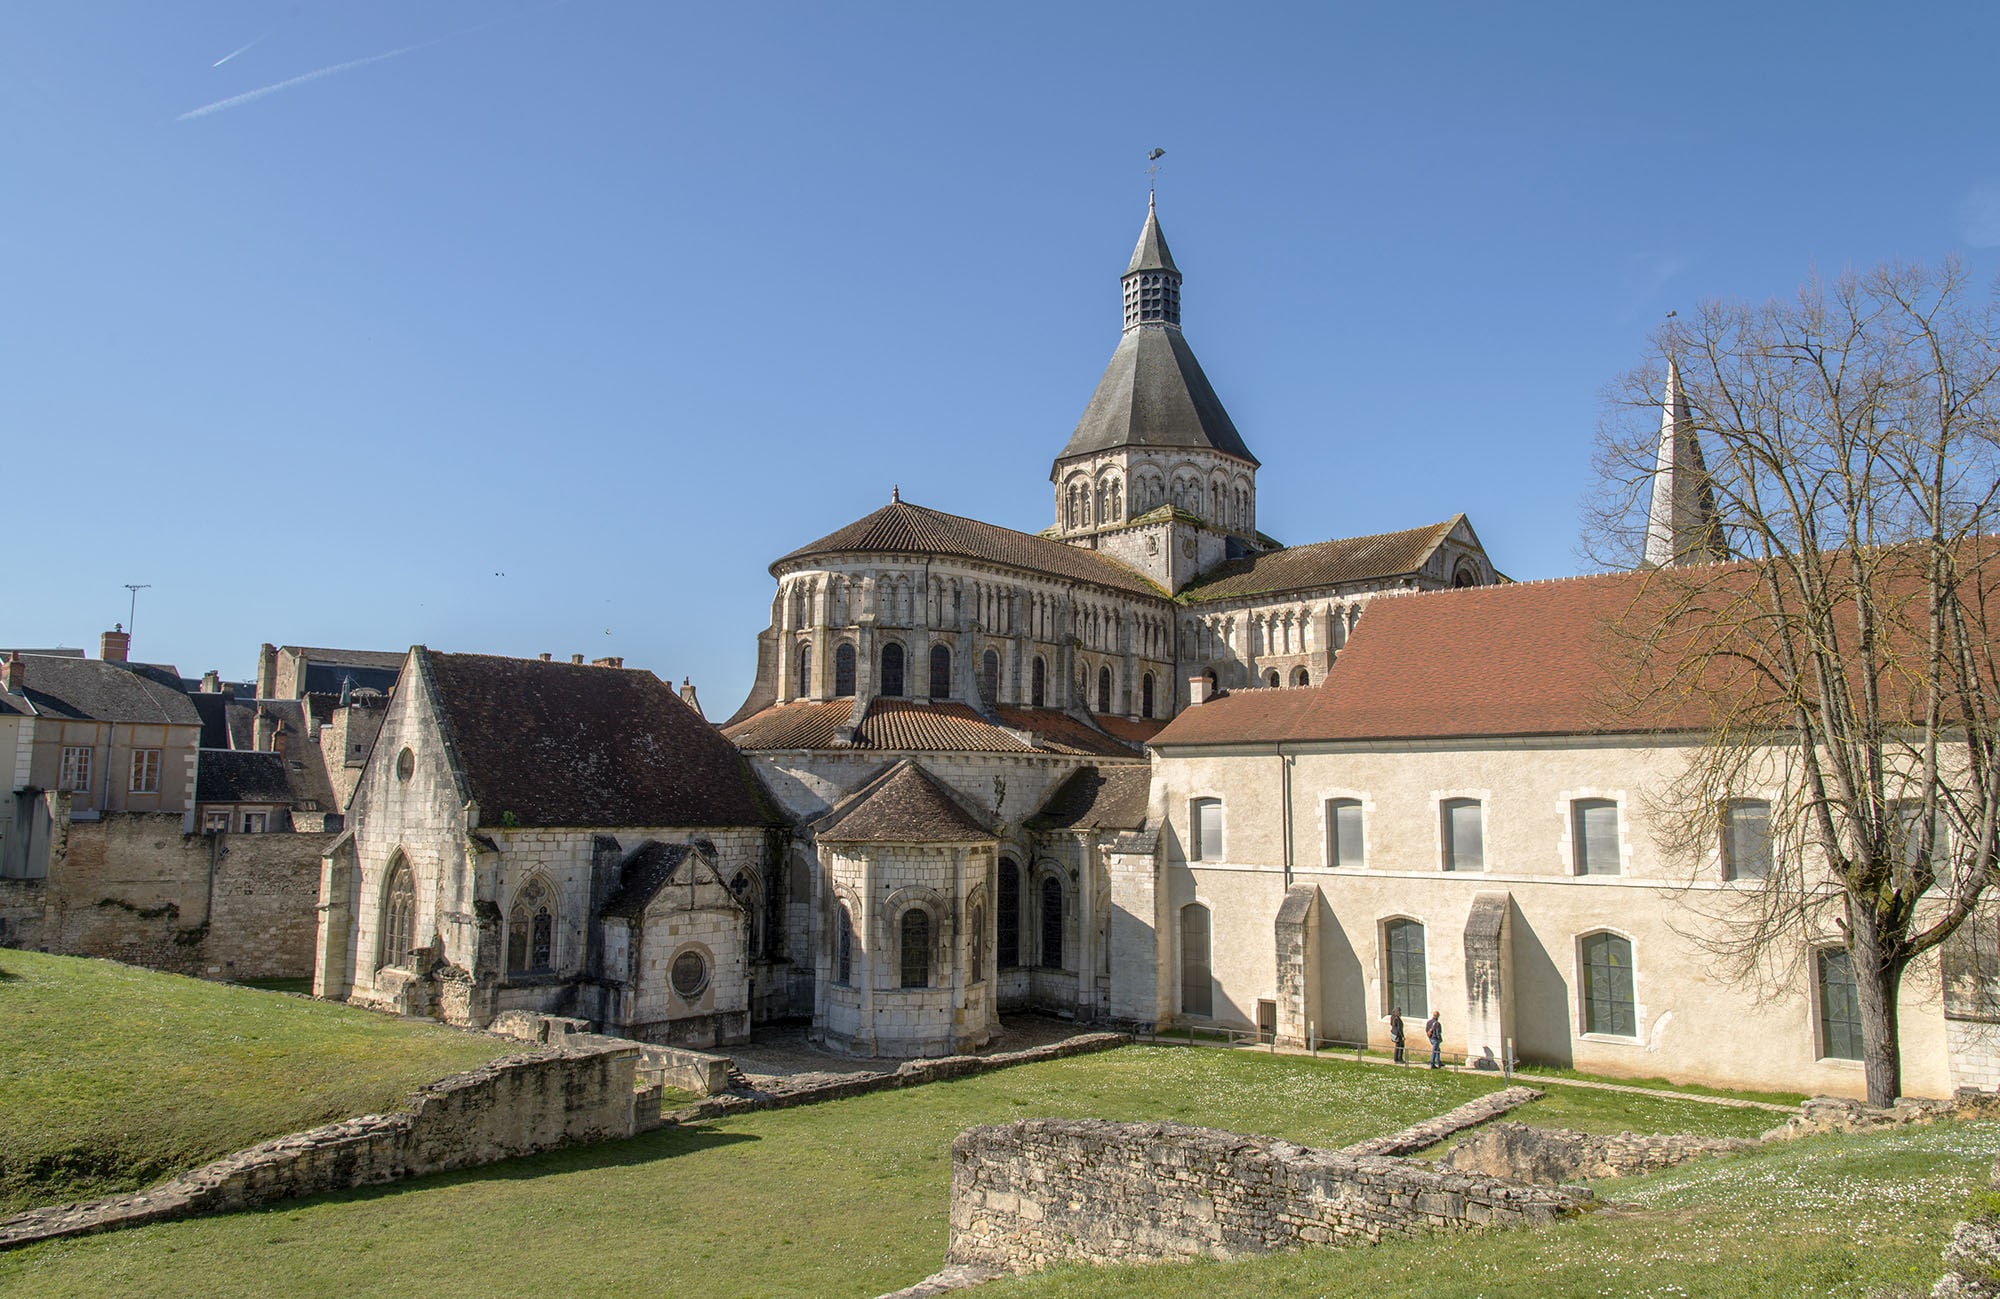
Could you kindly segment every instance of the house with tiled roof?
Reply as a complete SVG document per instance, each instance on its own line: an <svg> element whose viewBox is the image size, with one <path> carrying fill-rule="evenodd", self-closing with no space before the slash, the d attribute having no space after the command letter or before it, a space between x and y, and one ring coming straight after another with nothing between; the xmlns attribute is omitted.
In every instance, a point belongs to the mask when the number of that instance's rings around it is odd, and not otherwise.
<svg viewBox="0 0 2000 1299"><path fill-rule="evenodd" d="M1664 1076L1716 1086L1862 1095L1857 988L1835 920L1804 924L1767 948L1768 976L1752 985L1726 974L1716 945L1762 905L1766 882L1806 853L1781 830L1788 784L1781 759L1745 765L1740 791L1717 806L1712 846L1694 863L1679 849L1685 805L1667 796L1716 721L1711 702L1738 685L1647 692L1644 642L1629 629L1657 625L1663 587L1645 571L1419 594L1373 604L1319 689L1235 692L1184 711L1152 740L1159 829L1156 887L1147 916L1158 937L1159 1021L1257 1030L1283 1041L1332 1040L1388 1048L1392 1013L1412 1027L1438 1012L1447 1054L1498 1069L1509 1056L1613 1076ZM1990 1026L1995 973L1989 915L1904 981L1898 1017L1906 1091L1935 1097L2000 1076L2000 1046Z"/></svg>
<svg viewBox="0 0 2000 1299"><path fill-rule="evenodd" d="M1146 743L1192 700L1218 692L1315 685L1324 678L1368 601L1380 595L1501 582L1464 515L1415 529L1286 548L1258 528L1256 480L1260 465L1181 331L1181 275L1151 204L1120 284L1122 329L1111 357L1050 469L1056 519L1050 527L1025 532L892 497L888 504L783 555L769 567L778 587L750 695L724 726L798 824L802 872L825 884L827 854L817 848L816 820L895 763L912 762L978 806L995 833L982 954L993 968L957 970L959 984L991 989L998 1010L1032 1007L1089 1018L1153 1019L1153 1010L1114 990L1113 950L1142 940L1113 934L1112 843L1147 834L1142 812L1127 827L1061 828L1049 801L1091 771L1129 794L1144 782ZM829 951L832 915L822 889L814 903L820 952ZM820 1021L831 1040L852 1037Z"/></svg>
<svg viewBox="0 0 2000 1299"><path fill-rule="evenodd" d="M322 857L316 994L482 1028L506 1010L582 1017L623 1036L695 1046L742 1040L753 1017L798 1013L811 1004L813 963L803 919L785 900L800 893L785 876L786 819L742 754L658 676L617 666L446 653L412 647L349 808L346 828Z"/></svg>

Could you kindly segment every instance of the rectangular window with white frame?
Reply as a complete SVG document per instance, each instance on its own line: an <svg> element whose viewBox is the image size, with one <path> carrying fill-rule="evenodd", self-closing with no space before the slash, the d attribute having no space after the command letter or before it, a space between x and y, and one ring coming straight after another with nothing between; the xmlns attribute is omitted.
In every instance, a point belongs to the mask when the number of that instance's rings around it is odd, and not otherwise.
<svg viewBox="0 0 2000 1299"><path fill-rule="evenodd" d="M1771 804L1764 799L1745 798L1730 800L1723 809L1722 826L1722 862L1724 879L1732 881L1760 881L1770 878L1773 860L1771 829Z"/></svg>
<svg viewBox="0 0 2000 1299"><path fill-rule="evenodd" d="M1327 862L1330 867L1359 867L1365 865L1363 805L1360 800L1351 798L1333 798L1326 802Z"/></svg>
<svg viewBox="0 0 2000 1299"><path fill-rule="evenodd" d="M1454 798L1443 801L1440 811L1444 870L1455 872L1481 872L1485 870L1484 849L1483 805L1480 800L1468 798Z"/></svg>
<svg viewBox="0 0 2000 1299"><path fill-rule="evenodd" d="M58 788L62 791L76 793L90 793L92 776L93 749L87 746L65 746L62 751Z"/></svg>
<svg viewBox="0 0 2000 1299"><path fill-rule="evenodd" d="M1221 861L1224 855L1223 806L1219 798L1195 798L1190 803L1191 849L1191 861Z"/></svg>
<svg viewBox="0 0 2000 1299"><path fill-rule="evenodd" d="M131 758L131 775L129 791L133 793L159 793L162 751L156 748L142 748L133 750Z"/></svg>
<svg viewBox="0 0 2000 1299"><path fill-rule="evenodd" d="M244 812L242 822L242 832L246 834L258 834L265 833L268 825L268 813L262 812Z"/></svg>
<svg viewBox="0 0 2000 1299"><path fill-rule="evenodd" d="M229 829L231 818L230 812L226 810L211 810L205 812L203 818L203 831L208 832L225 832Z"/></svg>
<svg viewBox="0 0 2000 1299"><path fill-rule="evenodd" d="M1629 939L1611 932L1599 932L1583 936L1580 945L1585 1033L1629 1038L1638 1036L1632 946Z"/></svg>
<svg viewBox="0 0 2000 1299"><path fill-rule="evenodd" d="M1616 801L1600 798L1580 798L1571 802L1571 829L1574 873L1579 876L1593 875L1598 876L1619 875L1622 870L1620 854L1619 807Z"/></svg>

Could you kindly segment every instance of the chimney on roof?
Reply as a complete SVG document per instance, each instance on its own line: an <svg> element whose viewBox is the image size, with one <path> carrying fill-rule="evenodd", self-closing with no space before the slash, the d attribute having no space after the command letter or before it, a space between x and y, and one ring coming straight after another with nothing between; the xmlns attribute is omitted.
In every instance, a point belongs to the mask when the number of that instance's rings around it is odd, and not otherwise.
<svg viewBox="0 0 2000 1299"><path fill-rule="evenodd" d="M1209 694L1209 682L1206 674L1198 674L1188 678L1189 696L1189 707L1198 706L1205 702Z"/></svg>
<svg viewBox="0 0 2000 1299"><path fill-rule="evenodd" d="M583 664L585 660L584 655L580 653L573 653L570 658L571 663L577 665Z"/></svg>
<svg viewBox="0 0 2000 1299"><path fill-rule="evenodd" d="M222 685L218 670L209 669L202 676L199 689L200 693L211 694L221 693Z"/></svg>
<svg viewBox="0 0 2000 1299"><path fill-rule="evenodd" d="M253 749L259 751L270 751L274 748L275 732L275 719L272 713L267 709L260 707L255 712L253 726Z"/></svg>
<svg viewBox="0 0 2000 1299"><path fill-rule="evenodd" d="M275 698L275 689L277 658L277 650L274 644L264 643L260 647L256 680L256 698Z"/></svg>
<svg viewBox="0 0 2000 1299"><path fill-rule="evenodd" d="M549 652L541 652L538 657L540 662L552 662L552 654Z"/></svg>
<svg viewBox="0 0 2000 1299"><path fill-rule="evenodd" d="M18 694L22 692L25 672L25 666L18 652L11 652L7 658L5 666L5 692Z"/></svg>
<svg viewBox="0 0 2000 1299"><path fill-rule="evenodd" d="M592 666L606 667L618 669L623 668L623 660L621 656L607 656L592 660Z"/></svg>
<svg viewBox="0 0 2000 1299"><path fill-rule="evenodd" d="M100 658L106 662L117 662L122 663L128 660L130 637L122 628L122 624L115 624L114 629L101 634Z"/></svg>
<svg viewBox="0 0 2000 1299"><path fill-rule="evenodd" d="M700 717L706 719L698 700L696 691L688 679L684 677L679 693L682 700Z"/></svg>

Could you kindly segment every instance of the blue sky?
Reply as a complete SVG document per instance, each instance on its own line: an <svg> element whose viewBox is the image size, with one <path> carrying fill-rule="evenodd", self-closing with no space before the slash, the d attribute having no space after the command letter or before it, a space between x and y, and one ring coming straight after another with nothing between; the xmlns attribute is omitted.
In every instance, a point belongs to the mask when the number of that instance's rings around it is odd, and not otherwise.
<svg viewBox="0 0 2000 1299"><path fill-rule="evenodd" d="M1159 213L1184 274L1186 334L1259 459L1261 526L1294 544L1468 515L1502 570L1526 579L1571 573L1601 390L1647 355L1647 335L1667 310L1706 298L1788 295L1809 272L1960 255L1984 283L2000 271L2000 8L1988 5L758 5L403 3L8 6L0 19L0 445L10 563L0 644L94 645L142 581L134 656L247 677L259 643L608 655L698 684L710 716L727 715L746 693L771 596L770 560L886 503L893 483L913 502L1034 531L1052 521L1048 474L1118 337L1118 278L1144 215L1146 150L1164 146Z"/></svg>

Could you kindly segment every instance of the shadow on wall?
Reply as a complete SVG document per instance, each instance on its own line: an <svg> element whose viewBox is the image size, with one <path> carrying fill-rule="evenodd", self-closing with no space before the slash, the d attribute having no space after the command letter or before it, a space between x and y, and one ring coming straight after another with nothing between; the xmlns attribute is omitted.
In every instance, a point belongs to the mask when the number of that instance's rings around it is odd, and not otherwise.
<svg viewBox="0 0 2000 1299"><path fill-rule="evenodd" d="M1569 986L1563 972L1513 900L1510 922L1514 992L1514 1032L1516 1053L1521 1059L1565 1068L1573 1064Z"/></svg>
<svg viewBox="0 0 2000 1299"><path fill-rule="evenodd" d="M1364 1042L1368 1040L1369 1020L1366 980L1361 962L1323 891L1318 902L1319 911L1318 936L1319 940L1318 969L1322 1022L1317 1029L1319 1036L1347 1041Z"/></svg>

